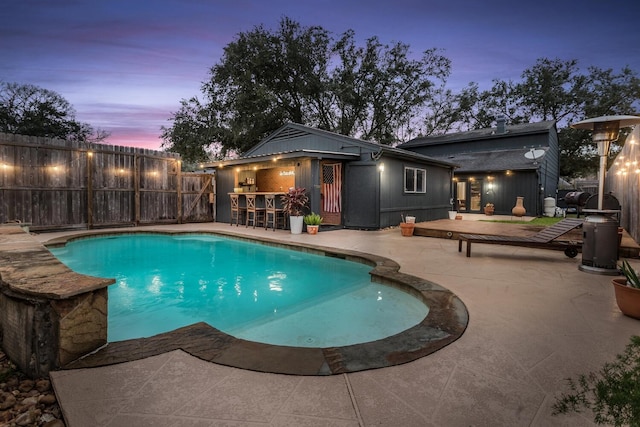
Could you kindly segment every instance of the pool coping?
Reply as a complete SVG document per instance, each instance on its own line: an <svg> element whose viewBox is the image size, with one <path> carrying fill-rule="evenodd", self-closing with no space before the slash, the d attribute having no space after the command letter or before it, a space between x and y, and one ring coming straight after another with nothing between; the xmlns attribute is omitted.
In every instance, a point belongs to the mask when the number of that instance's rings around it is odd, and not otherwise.
<svg viewBox="0 0 640 427"><path fill-rule="evenodd" d="M346 346L321 348L282 346L249 341L231 336L203 322L197 323L151 337L111 342L92 353L63 366L62 369L90 368L134 361L179 349L203 360L227 366L261 372L297 375L332 375L386 367L406 363L428 355L450 344L462 336L468 324L469 316L466 306L456 295L447 289L430 281L402 273L398 264L391 259L371 254L304 243L286 242L259 236L242 236L222 231L171 231L122 229L105 231L97 230L52 239L43 243L45 247L63 246L69 241L96 236L130 234L210 234L277 247L344 259L373 266L370 272L371 281L401 289L423 300L430 307L427 316L418 324L400 333L374 341Z"/></svg>

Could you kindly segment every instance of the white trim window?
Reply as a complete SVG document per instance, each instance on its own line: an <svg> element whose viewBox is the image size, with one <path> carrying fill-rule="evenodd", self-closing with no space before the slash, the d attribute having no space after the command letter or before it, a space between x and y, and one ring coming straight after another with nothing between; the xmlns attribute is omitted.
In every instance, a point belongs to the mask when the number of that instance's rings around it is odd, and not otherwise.
<svg viewBox="0 0 640 427"><path fill-rule="evenodd" d="M415 168L409 167L404 167L404 193L426 193L426 169Z"/></svg>

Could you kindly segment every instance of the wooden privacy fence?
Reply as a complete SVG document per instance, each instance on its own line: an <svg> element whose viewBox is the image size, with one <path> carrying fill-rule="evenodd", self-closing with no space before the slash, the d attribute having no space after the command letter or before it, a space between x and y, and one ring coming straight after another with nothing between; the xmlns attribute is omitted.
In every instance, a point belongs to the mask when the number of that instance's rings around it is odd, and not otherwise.
<svg viewBox="0 0 640 427"><path fill-rule="evenodd" d="M130 147L104 145L0 133L0 223L17 222L28 223L33 230L73 228L92 228L164 223L203 222L214 221L215 183L213 174L181 173L181 158L177 154Z"/></svg>
<svg viewBox="0 0 640 427"><path fill-rule="evenodd" d="M621 225L630 235L636 242L640 242L640 126L636 126L632 133L628 136L622 150L616 157L614 163L609 169L606 175L606 191L611 193L617 198L621 205Z"/></svg>

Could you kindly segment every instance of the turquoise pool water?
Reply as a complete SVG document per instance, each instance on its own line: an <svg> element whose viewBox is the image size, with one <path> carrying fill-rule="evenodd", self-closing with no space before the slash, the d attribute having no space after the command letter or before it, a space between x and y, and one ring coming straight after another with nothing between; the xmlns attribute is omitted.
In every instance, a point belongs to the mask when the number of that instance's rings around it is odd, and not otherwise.
<svg viewBox="0 0 640 427"><path fill-rule="evenodd" d="M288 346L315 347L341 346L371 341L398 333L419 323L428 313L428 307L411 295L390 287L370 282L368 273L371 267L359 263L204 234L200 235L127 234L113 236L88 238L71 241L64 247L49 249L56 257L76 272L101 277L117 279L109 289L108 341L114 341L151 336L203 321L231 335L248 340Z"/></svg>

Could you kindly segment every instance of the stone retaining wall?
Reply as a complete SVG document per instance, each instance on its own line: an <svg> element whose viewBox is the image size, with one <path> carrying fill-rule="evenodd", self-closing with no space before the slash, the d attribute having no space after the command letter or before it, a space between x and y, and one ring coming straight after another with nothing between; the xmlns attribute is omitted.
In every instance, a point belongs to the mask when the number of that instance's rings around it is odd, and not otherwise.
<svg viewBox="0 0 640 427"><path fill-rule="evenodd" d="M114 279L103 279L77 274L58 261L46 248L19 226L1 226L0 231L0 344L4 352L25 374L34 377L47 375L50 370L56 369L106 344L107 340L107 286L114 283Z"/></svg>

